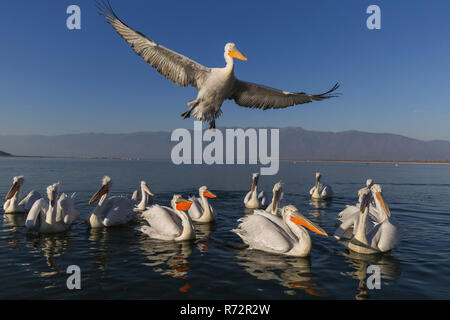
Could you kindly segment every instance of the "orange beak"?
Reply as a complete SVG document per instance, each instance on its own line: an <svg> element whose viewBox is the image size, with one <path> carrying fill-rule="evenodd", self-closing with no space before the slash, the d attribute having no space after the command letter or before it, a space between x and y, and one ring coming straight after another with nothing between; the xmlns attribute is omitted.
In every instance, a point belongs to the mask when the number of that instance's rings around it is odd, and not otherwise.
<svg viewBox="0 0 450 320"><path fill-rule="evenodd" d="M207 191L203 193L203 196L210 198L214 198L218 197L209 191Z"/></svg>
<svg viewBox="0 0 450 320"><path fill-rule="evenodd" d="M229 56L233 58L235 58L241 60L247 61L248 59L247 57L240 52L237 48L232 48L228 53Z"/></svg>
<svg viewBox="0 0 450 320"><path fill-rule="evenodd" d="M321 228L299 213L294 213L290 220L291 221L298 225L305 227L313 232L326 236L328 236L328 234Z"/></svg>
<svg viewBox="0 0 450 320"><path fill-rule="evenodd" d="M376 197L377 199L381 204L383 208L388 216L389 217L391 217L391 213L383 196L381 193L376 193Z"/></svg>
<svg viewBox="0 0 450 320"><path fill-rule="evenodd" d="M177 203L176 204L176 209L180 211L184 211L189 210L190 206L191 208L192 203L191 201L187 201L183 200Z"/></svg>

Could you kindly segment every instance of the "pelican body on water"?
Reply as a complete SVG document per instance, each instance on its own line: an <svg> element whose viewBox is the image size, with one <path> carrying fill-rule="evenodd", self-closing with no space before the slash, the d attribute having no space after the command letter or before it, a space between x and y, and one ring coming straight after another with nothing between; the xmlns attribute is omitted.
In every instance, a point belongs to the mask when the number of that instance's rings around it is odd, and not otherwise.
<svg viewBox="0 0 450 320"><path fill-rule="evenodd" d="M39 192L33 190L24 197L22 193L22 187L25 181L23 176L14 176L13 179L13 183L5 198L5 202L3 208L5 213L25 213L29 212L35 201L36 201L42 197Z"/></svg>
<svg viewBox="0 0 450 320"><path fill-rule="evenodd" d="M199 121L209 121L209 128L215 128L215 119L222 115L221 106L226 99L234 100L239 106L250 108L269 109L278 109L330 98L337 96L332 94L340 85L336 83L330 90L320 94L309 94L302 92L296 93L274 89L269 87L240 80L234 76L234 59L248 60L246 56L238 50L234 43L227 43L224 48L224 58L227 66L220 68L208 68L186 57L159 44L148 38L141 33L131 28L119 19L109 3L103 2L98 5L99 12L124 40L131 45L132 49L148 63L169 80L183 87L190 85L199 90L196 99L188 102L189 108L182 114L182 118L188 118L192 115Z"/></svg>

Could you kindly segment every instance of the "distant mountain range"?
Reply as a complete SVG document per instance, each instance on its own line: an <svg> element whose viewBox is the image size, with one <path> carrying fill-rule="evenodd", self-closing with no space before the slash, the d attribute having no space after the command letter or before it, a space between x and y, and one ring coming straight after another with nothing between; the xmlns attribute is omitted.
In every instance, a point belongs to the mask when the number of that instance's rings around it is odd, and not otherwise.
<svg viewBox="0 0 450 320"><path fill-rule="evenodd" d="M11 154L4 152L0 150L0 156L11 156Z"/></svg>
<svg viewBox="0 0 450 320"><path fill-rule="evenodd" d="M382 160L405 161L450 161L450 141L437 140L429 141L418 140L395 134L379 133L370 133L357 131L331 132L310 131L297 127L280 128L280 159L289 160ZM171 132L157 131L159 132L141 132L121 134L88 133L50 136L38 135L10 136L0 135L0 149L16 155L31 156L93 157L157 159L169 159L172 148L177 142L170 141ZM203 142L204 147L210 142ZM224 132L223 128L218 128Z"/></svg>

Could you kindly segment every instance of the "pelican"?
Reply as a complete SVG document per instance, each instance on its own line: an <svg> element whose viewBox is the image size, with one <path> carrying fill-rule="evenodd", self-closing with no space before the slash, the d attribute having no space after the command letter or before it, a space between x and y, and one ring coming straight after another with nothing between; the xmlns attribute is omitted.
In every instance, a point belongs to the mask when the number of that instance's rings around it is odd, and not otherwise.
<svg viewBox="0 0 450 320"><path fill-rule="evenodd" d="M208 203L208 198L216 198L217 196L207 189L206 185L199 188L199 198L191 197L189 199L192 203L188 211L188 214L193 221L203 223L207 223L214 222L216 219L215 211L213 207Z"/></svg>
<svg viewBox="0 0 450 320"><path fill-rule="evenodd" d="M135 229L140 231L155 239L171 241L180 241L194 239L195 237L195 230L191 219L186 212L191 207L192 202L184 199L179 195L175 194L171 201L172 208L158 205L153 205L143 212L142 216L146 219L150 226L142 226Z"/></svg>
<svg viewBox="0 0 450 320"><path fill-rule="evenodd" d="M280 212L280 203L283 197L282 186L282 184L283 183L279 182L274 185L273 190L273 194L271 203L269 204L265 210L265 211L274 215L278 215Z"/></svg>
<svg viewBox="0 0 450 320"><path fill-rule="evenodd" d="M88 220L88 222L91 228L108 227L126 224L134 217L135 213L133 212L135 201L128 198L115 196L108 198L107 197L112 185L112 180L109 176L105 176L102 180L102 187L93 195L89 201L89 204L99 201L98 205L91 214Z"/></svg>
<svg viewBox="0 0 450 320"><path fill-rule="evenodd" d="M305 227L316 233L323 235L328 236L326 232L321 228L302 215L296 207L292 205L286 205L281 210L281 214L277 216L259 209L254 211L254 215L249 215L239 219L240 224L237 229L231 230L237 234L250 249L255 249L268 252L300 257L304 257L309 255L311 248L311 239Z"/></svg>
<svg viewBox="0 0 450 320"><path fill-rule="evenodd" d="M252 185L250 190L246 195L244 199L244 203L246 208L253 209L257 209L265 205L265 203L266 199L265 199L263 191L261 191L258 195L257 186L259 178L259 173L253 173L252 178Z"/></svg>
<svg viewBox="0 0 450 320"><path fill-rule="evenodd" d="M48 204L43 198L36 201L35 202L28 213L25 225L28 230L36 229L41 233L56 233L63 232L69 229L73 222L79 217L79 213L74 206L74 201L75 193L70 197L63 193L61 195L58 200L59 183L55 183L47 187Z"/></svg>
<svg viewBox="0 0 450 320"><path fill-rule="evenodd" d="M356 231L354 236L348 243L348 248L355 252L363 254L371 254L390 251L399 243L401 237L401 233L399 225L392 217L389 209L385 201L381 191L381 186L376 184L372 186L371 190L367 189L363 192L360 208L360 218L355 225ZM379 220L374 222L375 226L369 231L366 230L368 216L371 197L373 197L377 207L380 211Z"/></svg>
<svg viewBox="0 0 450 320"><path fill-rule="evenodd" d="M144 61L148 63L169 80L182 87L190 85L199 90L196 99L188 102L189 108L182 114L182 118L189 118L192 114L197 120L208 121L210 130L215 128L215 119L220 116L222 103L227 99L234 100L239 106L251 108L268 109L278 109L314 101L318 101L338 96L330 94L340 86L336 83L329 91L319 94L309 94L302 92L296 93L274 89L269 87L239 80L234 76L234 59L248 60L246 56L238 50L234 43L226 43L224 50L224 55L226 66L222 68L208 68L184 56L161 45L146 37L141 33L132 29L118 18L109 3L102 3L98 6L99 12L116 31Z"/></svg>
<svg viewBox="0 0 450 320"><path fill-rule="evenodd" d="M312 199L315 200L323 200L331 198L333 193L331 187L320 183L320 180L322 176L320 172L316 172L316 179L315 186L310 189L310 194Z"/></svg>
<svg viewBox="0 0 450 320"><path fill-rule="evenodd" d="M362 199L367 192L372 192L373 180L371 179L367 179L366 186L359 190L358 191L358 203L355 205L347 205L346 208L339 213L339 218L338 219L341 223L337 230L335 232L334 237L339 240L341 238L351 239L355 235L356 231L355 227L359 222L361 217L360 212L360 208ZM380 214L382 217L385 213L380 213L374 201L374 196L370 199L369 208L369 219L366 219L366 232L370 231L374 226L377 223L381 221Z"/></svg>
<svg viewBox="0 0 450 320"><path fill-rule="evenodd" d="M144 211L147 207L148 205L152 203L152 198L151 200L150 196L154 197L154 194L150 189L145 181L141 181L141 193L139 199L141 200L135 199L135 193L133 193L132 199L139 203L134 207L134 211Z"/></svg>
<svg viewBox="0 0 450 320"><path fill-rule="evenodd" d="M371 179L367 179L366 182L366 186L359 190L358 191L358 203L355 205L346 205L346 208L343 210L338 214L339 218L338 219L342 222L346 221L349 217L354 216L358 216L360 207L361 200L364 194L366 189L369 191L373 184L373 180ZM369 213L374 210L372 205L369 209Z"/></svg>
<svg viewBox="0 0 450 320"><path fill-rule="evenodd" d="M5 213L25 213L29 212L35 201L41 198L39 192L32 190L25 198L22 194L22 187L24 183L24 176L14 176L13 179L13 183L5 198L5 202L3 208Z"/></svg>

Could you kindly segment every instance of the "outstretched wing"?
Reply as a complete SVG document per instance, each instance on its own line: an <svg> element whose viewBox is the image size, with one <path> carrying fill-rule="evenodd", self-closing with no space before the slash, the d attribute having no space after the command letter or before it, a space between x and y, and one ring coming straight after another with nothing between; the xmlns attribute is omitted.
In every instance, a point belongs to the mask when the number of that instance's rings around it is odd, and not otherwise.
<svg viewBox="0 0 450 320"><path fill-rule="evenodd" d="M122 38L130 44L132 49L148 63L169 80L183 87L191 85L198 89L200 88L211 70L204 66L182 55L160 45L144 36L143 34L130 28L117 17L109 3L102 2L98 4L99 13L105 17L107 21L118 33Z"/></svg>
<svg viewBox="0 0 450 320"><path fill-rule="evenodd" d="M244 107L253 108L259 108L264 110L273 108L277 109L307 103L314 101L318 101L338 96L337 94L334 95L330 94L340 87L337 82L330 90L324 93L315 95L307 94L303 92L295 93L275 89L261 85L243 81L237 80L236 79L232 92L229 99L235 100L236 104Z"/></svg>

